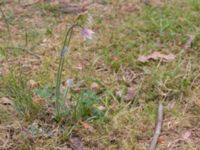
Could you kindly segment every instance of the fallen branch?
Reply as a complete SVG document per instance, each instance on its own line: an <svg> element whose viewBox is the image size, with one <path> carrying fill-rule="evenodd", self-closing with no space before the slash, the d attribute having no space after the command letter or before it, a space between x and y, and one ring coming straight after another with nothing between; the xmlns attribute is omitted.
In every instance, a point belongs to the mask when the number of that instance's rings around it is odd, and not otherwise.
<svg viewBox="0 0 200 150"><path fill-rule="evenodd" d="M158 140L159 136L160 136L162 124L163 118L163 106L161 102L159 104L158 112L158 116L155 132L151 142L148 150L155 150L156 148L156 147Z"/></svg>

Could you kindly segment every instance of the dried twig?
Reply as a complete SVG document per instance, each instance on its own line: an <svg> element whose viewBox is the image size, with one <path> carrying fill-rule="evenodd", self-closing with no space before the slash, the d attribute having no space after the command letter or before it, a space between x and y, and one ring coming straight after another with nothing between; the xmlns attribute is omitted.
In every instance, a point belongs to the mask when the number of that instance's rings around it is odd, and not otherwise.
<svg viewBox="0 0 200 150"><path fill-rule="evenodd" d="M156 147L158 140L159 136L160 136L162 124L163 118L163 106L161 102L159 104L158 113L158 117L156 127L155 132L149 147L149 150L155 150L156 148Z"/></svg>

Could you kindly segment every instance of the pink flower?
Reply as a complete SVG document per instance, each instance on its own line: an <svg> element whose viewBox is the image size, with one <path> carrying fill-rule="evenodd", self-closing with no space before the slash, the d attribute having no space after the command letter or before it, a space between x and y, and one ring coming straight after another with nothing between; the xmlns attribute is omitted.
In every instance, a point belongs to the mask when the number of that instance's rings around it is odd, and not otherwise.
<svg viewBox="0 0 200 150"><path fill-rule="evenodd" d="M87 39L91 40L93 36L94 32L92 30L85 28L84 27L81 31L82 36L86 39Z"/></svg>

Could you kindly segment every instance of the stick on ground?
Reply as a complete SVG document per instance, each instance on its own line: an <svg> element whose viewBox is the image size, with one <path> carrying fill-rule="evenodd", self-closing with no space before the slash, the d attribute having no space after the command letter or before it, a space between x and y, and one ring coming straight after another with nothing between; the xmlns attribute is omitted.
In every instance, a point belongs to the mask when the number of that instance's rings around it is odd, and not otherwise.
<svg viewBox="0 0 200 150"><path fill-rule="evenodd" d="M161 131L162 124L163 118L163 106L161 102L159 104L158 112L158 116L155 132L151 142L148 150L155 150L157 145L158 139L160 135Z"/></svg>

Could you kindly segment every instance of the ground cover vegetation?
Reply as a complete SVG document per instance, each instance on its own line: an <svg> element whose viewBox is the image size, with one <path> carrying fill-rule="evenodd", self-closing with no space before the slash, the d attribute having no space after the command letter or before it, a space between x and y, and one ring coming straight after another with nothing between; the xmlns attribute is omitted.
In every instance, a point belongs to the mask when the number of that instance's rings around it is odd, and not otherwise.
<svg viewBox="0 0 200 150"><path fill-rule="evenodd" d="M97 0L93 1L87 0L65 0L59 1L49 0L0 0L0 149L18 149L23 150L34 149L38 150L49 149L65 150L69 149L80 150L104 149L113 150L142 150L147 149L154 133L158 104L162 102L164 109L164 116L161 134L158 140L157 148L161 150L196 150L200 148L200 60L200 0Z"/></svg>

